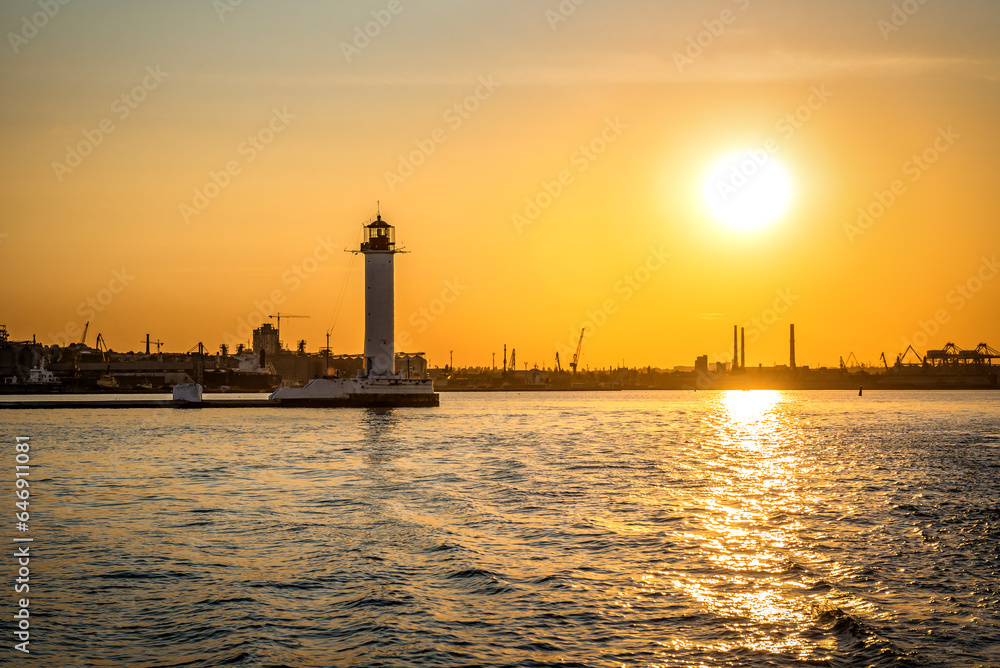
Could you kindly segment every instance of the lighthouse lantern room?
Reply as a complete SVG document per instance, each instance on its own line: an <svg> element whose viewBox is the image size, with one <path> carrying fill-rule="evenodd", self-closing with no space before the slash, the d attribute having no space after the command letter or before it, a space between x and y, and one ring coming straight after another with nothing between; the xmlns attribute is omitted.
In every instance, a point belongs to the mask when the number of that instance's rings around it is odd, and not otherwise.
<svg viewBox="0 0 1000 668"><path fill-rule="evenodd" d="M365 253L370 252L395 252L395 228L381 219L380 213L374 222L364 227L365 235L365 240L362 244L361 248L361 252Z"/></svg>

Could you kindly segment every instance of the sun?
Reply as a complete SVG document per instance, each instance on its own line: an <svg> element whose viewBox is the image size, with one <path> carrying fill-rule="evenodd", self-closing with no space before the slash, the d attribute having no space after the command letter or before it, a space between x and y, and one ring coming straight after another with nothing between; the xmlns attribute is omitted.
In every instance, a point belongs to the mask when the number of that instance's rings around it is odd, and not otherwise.
<svg viewBox="0 0 1000 668"><path fill-rule="evenodd" d="M703 186L704 203L715 218L733 229L744 230L757 230L777 221L786 213L792 201L794 193L793 181L789 173L774 156L760 148L732 153L719 160L708 173Z"/></svg>

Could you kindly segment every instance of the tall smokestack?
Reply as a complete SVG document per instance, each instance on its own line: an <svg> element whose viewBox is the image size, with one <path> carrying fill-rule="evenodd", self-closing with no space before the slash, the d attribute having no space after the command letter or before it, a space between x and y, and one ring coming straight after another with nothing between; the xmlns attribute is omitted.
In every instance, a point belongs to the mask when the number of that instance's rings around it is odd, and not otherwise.
<svg viewBox="0 0 1000 668"><path fill-rule="evenodd" d="M739 358L738 335L738 326L734 326L734 352L732 369L735 370L739 368Z"/></svg>
<svg viewBox="0 0 1000 668"><path fill-rule="evenodd" d="M792 369L796 368L795 349L795 325L791 323L790 328L790 365Z"/></svg>
<svg viewBox="0 0 1000 668"><path fill-rule="evenodd" d="M745 328L740 327L741 351L741 358L740 367L745 369Z"/></svg>

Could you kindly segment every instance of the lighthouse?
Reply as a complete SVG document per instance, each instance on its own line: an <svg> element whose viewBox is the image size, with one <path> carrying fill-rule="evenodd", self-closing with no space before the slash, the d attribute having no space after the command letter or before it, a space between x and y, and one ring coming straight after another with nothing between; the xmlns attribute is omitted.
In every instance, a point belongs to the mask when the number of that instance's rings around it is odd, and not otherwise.
<svg viewBox="0 0 1000 668"><path fill-rule="evenodd" d="M429 378L405 378L395 372L394 323L394 255L407 252L396 248L394 227L383 221L379 212L376 221L363 226L364 239L359 248L351 252L365 255L365 325L364 370L359 370L355 378L315 378L302 387L280 387L269 396L269 400L281 406L300 407L433 407L439 405L439 395L433 390L433 381Z"/></svg>
<svg viewBox="0 0 1000 668"><path fill-rule="evenodd" d="M394 324L394 255L403 251L395 248L395 229L381 218L379 213L377 219L364 227L364 239L359 250L365 257L365 375L369 378L387 378L395 376Z"/></svg>

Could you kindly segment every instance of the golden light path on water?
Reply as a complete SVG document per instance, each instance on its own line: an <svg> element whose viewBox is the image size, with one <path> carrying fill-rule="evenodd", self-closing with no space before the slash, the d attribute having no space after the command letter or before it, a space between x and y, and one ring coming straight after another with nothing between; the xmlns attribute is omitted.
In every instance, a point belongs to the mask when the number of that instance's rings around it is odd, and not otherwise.
<svg viewBox="0 0 1000 668"><path fill-rule="evenodd" d="M702 610L726 621L727 635L720 638L687 638L677 633L661 645L672 650L727 652L746 649L814 660L829 658L816 655L818 651L833 649L833 641L803 636L814 624L821 595L810 597L803 592L811 586L803 581L801 564L825 561L824 557L810 549L799 536L805 526L794 518L811 512L818 499L807 494L804 478L814 475L815 466L802 451L797 428L785 410L788 397L777 391L731 391L718 394L700 445L703 493L687 500L701 520L697 529L683 535L688 542L699 546L698 561L711 563L717 568L652 572L642 577L646 588L663 587L684 595Z"/></svg>

